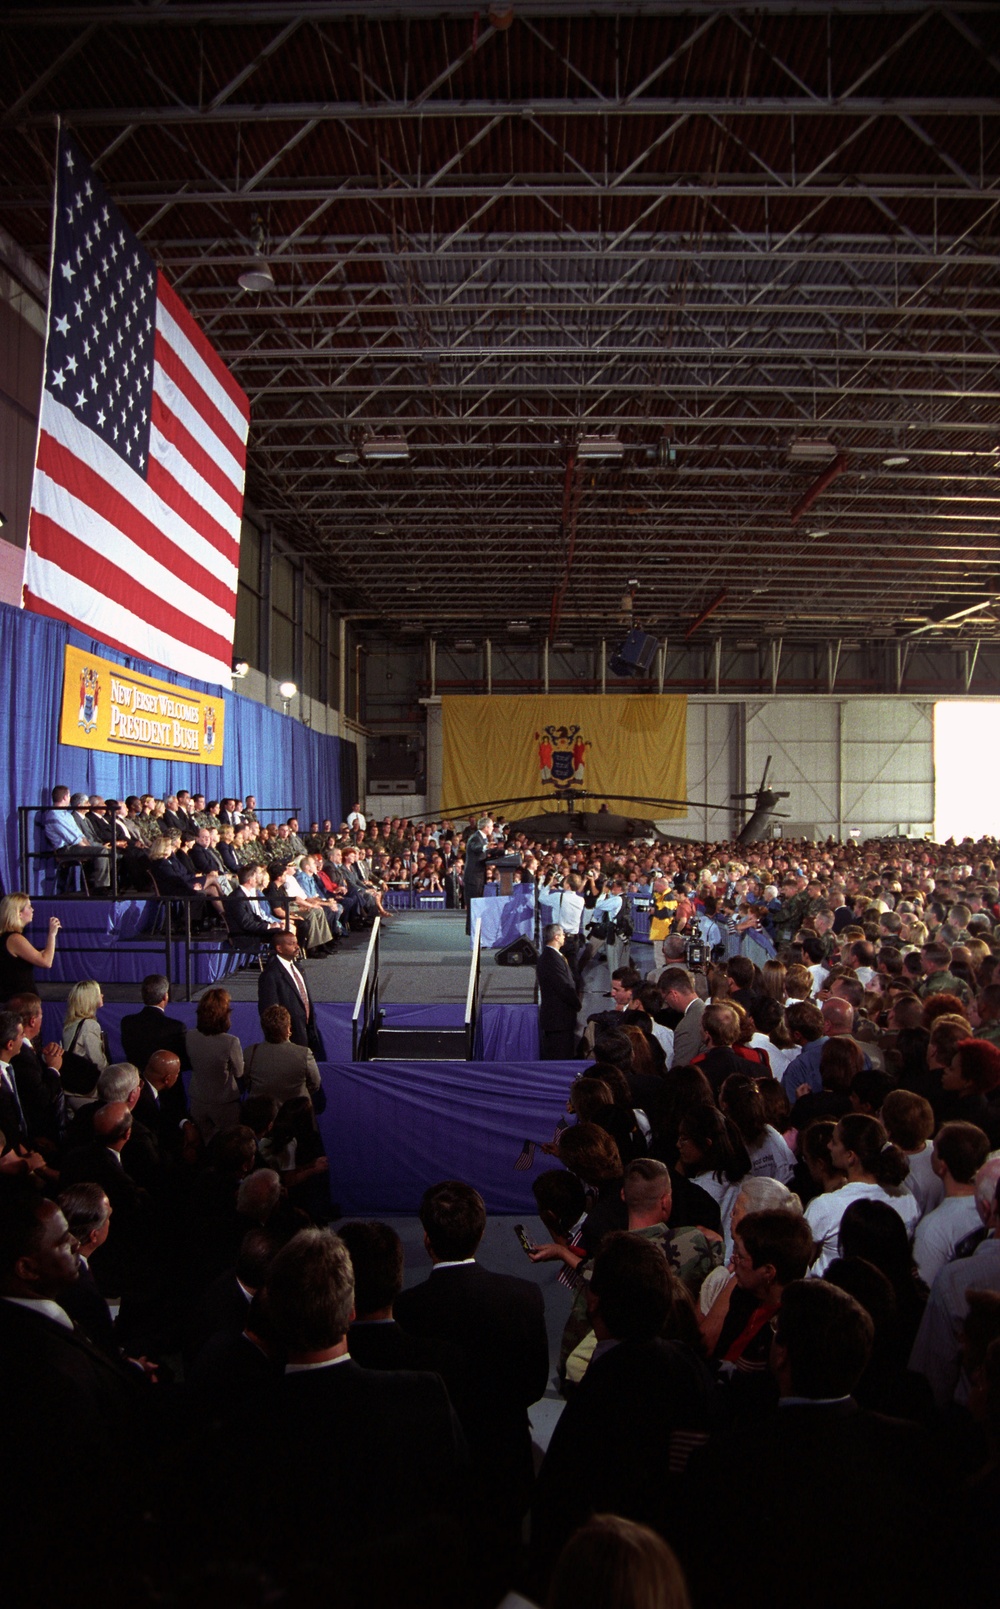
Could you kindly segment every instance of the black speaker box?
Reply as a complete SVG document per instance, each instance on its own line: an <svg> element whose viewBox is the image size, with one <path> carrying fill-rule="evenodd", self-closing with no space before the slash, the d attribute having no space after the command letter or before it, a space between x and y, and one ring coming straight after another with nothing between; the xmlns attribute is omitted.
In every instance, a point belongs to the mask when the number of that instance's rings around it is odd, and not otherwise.
<svg viewBox="0 0 1000 1609"><path fill-rule="evenodd" d="M503 966L513 966L536 965L538 958L538 954L533 944L525 937L519 937L498 951L495 958L498 965Z"/></svg>
<svg viewBox="0 0 1000 1609"><path fill-rule="evenodd" d="M658 646L657 638L637 628L629 632L624 640L612 654L609 663L613 673L620 676L633 676L645 674L653 663Z"/></svg>

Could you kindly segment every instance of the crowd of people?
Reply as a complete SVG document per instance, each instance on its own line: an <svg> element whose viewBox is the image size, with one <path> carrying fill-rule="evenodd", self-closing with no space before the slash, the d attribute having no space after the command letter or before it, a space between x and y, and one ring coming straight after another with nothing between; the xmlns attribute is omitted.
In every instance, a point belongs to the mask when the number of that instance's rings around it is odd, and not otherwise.
<svg viewBox="0 0 1000 1609"><path fill-rule="evenodd" d="M298 953L316 933L303 910L259 898L260 860L238 862L229 891L201 871L199 892L231 913L241 897L275 947L259 984L260 1042L234 1035L226 990L203 993L192 1029L170 1015L167 979L146 978L140 1008L121 1022L123 1061L111 1062L93 980L71 990L60 1043L43 1043L41 1001L30 985L58 938L27 954L30 899L13 894L0 907L5 962L0 1019L0 1352L9 1479L0 1514L0 1560L12 1603L359 1605L496 1606L508 1591L564 1609L762 1605L976 1605L992 1601L991 1517L1000 1471L1000 914L993 845L550 846L518 839L515 825L503 836L522 851L522 876L575 893L591 912L616 883L649 901L660 929L651 970L613 966L609 1008L572 1022L577 1073L531 1186L546 1237L524 1247L552 1284L491 1271L477 1256L488 1222L475 1181L427 1179L419 1210L429 1274L404 1290L402 1243L387 1222L339 1222L320 1136L323 1051ZM191 830L274 845L295 870L369 862L374 898L395 853L461 868L464 831L366 823L299 835L296 821L265 833L230 799L225 823ZM710 929L724 920L768 933L774 959L721 958ZM553 1386L566 1401L539 1467L527 1411ZM319 883L323 919L344 925L342 890ZM553 1382L545 1310L564 1322ZM687 965L694 926L710 954L703 971ZM552 923L544 945L558 971L566 934ZM371 920L378 908L359 899L346 919Z"/></svg>

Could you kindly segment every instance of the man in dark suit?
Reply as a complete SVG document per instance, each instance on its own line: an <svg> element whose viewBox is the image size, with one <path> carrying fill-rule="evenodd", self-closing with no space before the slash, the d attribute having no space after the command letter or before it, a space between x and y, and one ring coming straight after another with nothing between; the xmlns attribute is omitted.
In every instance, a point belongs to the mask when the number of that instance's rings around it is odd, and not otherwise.
<svg viewBox="0 0 1000 1609"><path fill-rule="evenodd" d="M888 1604L933 1604L955 1601L942 1567L958 1572L965 1561L947 1555L956 1535L948 1485L929 1433L915 1425L861 1410L851 1394L870 1358L874 1332L873 1320L852 1296L820 1279L793 1282L784 1290L769 1361L781 1395L772 1415L697 1452L690 1463L689 1511L665 1522L664 1532L683 1555L696 1602L737 1603L750 1609L836 1608L848 1593L852 1604L867 1609ZM811 1524L783 1526L779 1560L767 1581L746 1562L773 1528L776 1516L799 1511L821 1518L823 1536L836 1539L831 1552ZM719 1516L725 1516L725 1546L719 1546Z"/></svg>
<svg viewBox="0 0 1000 1609"><path fill-rule="evenodd" d="M123 1593L132 1542L147 1494L146 1465L157 1457L148 1415L149 1387L140 1369L120 1363L94 1346L61 1306L61 1296L78 1279L77 1244L58 1205L44 1198L29 1177L0 1175L0 1375L4 1383L4 1436L17 1476L7 1481L0 1511L0 1554L3 1558L4 1590L10 1602L26 1605L71 1601L88 1607L107 1599L109 1560ZM99 1471L100 1502L81 1503L80 1494L90 1488Z"/></svg>
<svg viewBox="0 0 1000 1609"><path fill-rule="evenodd" d="M103 1351L120 1358L121 1352L115 1340L111 1312L89 1267L89 1259L106 1242L113 1208L100 1185L82 1181L62 1191L58 1198L58 1204L77 1243L78 1278L67 1286L61 1297L61 1305L92 1342Z"/></svg>
<svg viewBox="0 0 1000 1609"><path fill-rule="evenodd" d="M235 1265L213 1280L205 1290L188 1323L184 1351L186 1376L202 1350L217 1335L237 1336L244 1330L253 1296L263 1287L269 1267L275 1255L290 1240L291 1236L256 1224L243 1234Z"/></svg>
<svg viewBox="0 0 1000 1609"><path fill-rule="evenodd" d="M13 997L6 1008L20 1015L23 1031L22 1045L11 1061L12 1072L31 1141L35 1147L50 1155L63 1139L67 1122L64 1092L59 1074L63 1053L61 1044L54 1041L43 1046L40 1042L42 1026L42 1002L36 994L27 993Z"/></svg>
<svg viewBox="0 0 1000 1609"><path fill-rule="evenodd" d="M170 983L164 975L152 974L142 980L141 988L142 1010L122 1018L120 1028L121 1038L125 1057L143 1072L156 1050L168 1050L179 1056L182 1071L190 1067L186 1049L186 1028L183 1022L166 1014L170 993Z"/></svg>
<svg viewBox="0 0 1000 1609"><path fill-rule="evenodd" d="M291 1039L293 1043L310 1046L317 1061L326 1061L325 1048L316 1024L313 1003L304 978L295 963L295 957L298 951L298 938L294 932L280 928L274 935L275 954L262 971L258 984L258 1004L261 1012L271 1005L280 1004L289 1011L292 1024Z"/></svg>
<svg viewBox="0 0 1000 1609"><path fill-rule="evenodd" d="M581 1001L569 965L562 953L566 935L561 924L551 923L543 929L544 947L536 965L536 976L540 992L539 1013L541 1059L565 1060L573 1058L576 1047L576 1023Z"/></svg>
<svg viewBox="0 0 1000 1609"><path fill-rule="evenodd" d="M250 864L241 869L238 887L224 900L226 918L231 932L244 936L265 938L283 924L270 913L270 908L259 896L260 867Z"/></svg>
<svg viewBox="0 0 1000 1609"><path fill-rule="evenodd" d="M494 824L492 816L484 815L479 818L476 829L469 836L466 844L463 882L466 913L466 932L471 934L471 900L484 896L486 867Z"/></svg>
<svg viewBox="0 0 1000 1609"><path fill-rule="evenodd" d="M295 1560L298 1568L335 1564L341 1586L344 1571L364 1569L367 1602L397 1601L379 1577L395 1555L406 1553L408 1569L423 1574L446 1562L426 1540L440 1534L432 1524L459 1511L464 1455L461 1433L442 1383L435 1375L362 1369L349 1357L346 1334L354 1312L353 1276L347 1247L329 1230L309 1229L299 1233L272 1261L267 1279L267 1312L288 1360L283 1378L244 1430L253 1447L268 1447L268 1477L240 1494L256 1544L268 1556ZM336 1524L330 1524L330 1494L336 1494Z"/></svg>
<svg viewBox="0 0 1000 1609"><path fill-rule="evenodd" d="M403 1287L404 1252L399 1236L386 1222L358 1222L341 1223L338 1232L350 1252L354 1275L356 1315L348 1335L350 1354L362 1367L382 1369L404 1369L427 1370L440 1374L452 1394L461 1394L464 1363L459 1349L437 1338L420 1337L406 1332L394 1318L394 1305Z"/></svg>
<svg viewBox="0 0 1000 1609"><path fill-rule="evenodd" d="M188 1116L183 1084L180 1078L180 1059L172 1050L157 1050L143 1068L139 1094L133 1110L135 1119L151 1136L162 1162L168 1162L175 1158L181 1149L183 1138L182 1127Z"/></svg>
<svg viewBox="0 0 1000 1609"><path fill-rule="evenodd" d="M526 1280L485 1270L476 1263L475 1254L487 1225L483 1199L467 1184L450 1180L426 1191L420 1209L425 1246L435 1266L427 1282L403 1292L394 1306L402 1327L416 1335L443 1340L459 1348L465 1360L465 1381L454 1402L467 1437L484 1505L500 1524L515 1524L527 1505L532 1479L531 1439L527 1409L545 1392L549 1370L548 1345L541 1288Z"/></svg>
<svg viewBox="0 0 1000 1609"><path fill-rule="evenodd" d="M94 1277L109 1296L148 1290L156 1278L151 1258L153 1222L150 1199L127 1172L123 1157L132 1129L132 1114L124 1101L112 1101L98 1109L93 1119L93 1141L68 1152L60 1176L61 1188L84 1181L100 1185L113 1209L113 1221L107 1241L94 1256Z"/></svg>

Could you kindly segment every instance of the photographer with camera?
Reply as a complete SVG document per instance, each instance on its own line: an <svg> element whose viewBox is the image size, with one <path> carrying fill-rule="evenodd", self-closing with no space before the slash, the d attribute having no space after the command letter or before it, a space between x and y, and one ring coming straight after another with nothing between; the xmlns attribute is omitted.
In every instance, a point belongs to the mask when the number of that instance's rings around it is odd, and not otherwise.
<svg viewBox="0 0 1000 1609"><path fill-rule="evenodd" d="M632 922L624 903L623 883L620 878L598 884L598 895L586 927L588 938L581 970L597 957L603 947L606 957L610 987L615 970L629 965Z"/></svg>

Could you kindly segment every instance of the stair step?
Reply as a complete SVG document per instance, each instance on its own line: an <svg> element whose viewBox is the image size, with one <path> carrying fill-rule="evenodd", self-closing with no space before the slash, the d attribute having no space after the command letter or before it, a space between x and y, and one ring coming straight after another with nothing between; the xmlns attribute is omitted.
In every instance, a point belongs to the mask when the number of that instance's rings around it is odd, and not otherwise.
<svg viewBox="0 0 1000 1609"><path fill-rule="evenodd" d="M377 1032L374 1060L466 1060L466 1040L464 1027L448 1028L382 1027Z"/></svg>

